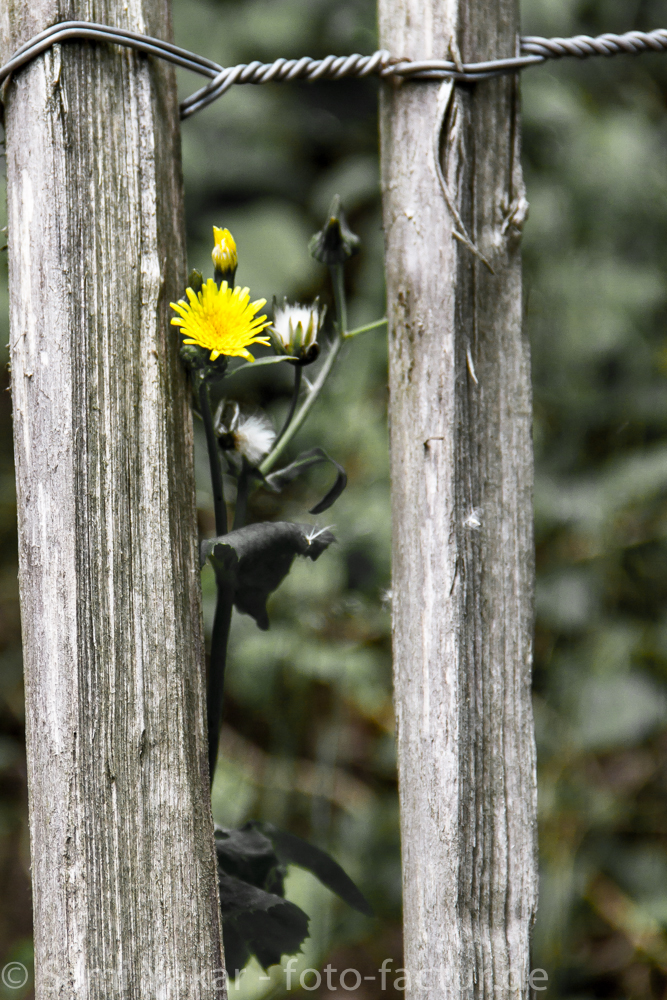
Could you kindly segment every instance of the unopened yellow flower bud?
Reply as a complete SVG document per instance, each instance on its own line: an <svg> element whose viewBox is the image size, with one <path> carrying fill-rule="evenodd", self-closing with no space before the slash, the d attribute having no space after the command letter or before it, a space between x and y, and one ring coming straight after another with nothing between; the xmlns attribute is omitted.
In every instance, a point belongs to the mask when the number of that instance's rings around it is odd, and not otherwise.
<svg viewBox="0 0 667 1000"><path fill-rule="evenodd" d="M229 284L233 284L238 262L238 258L236 244L229 230L213 226L213 231L215 244L211 255L215 269L220 280L227 280Z"/></svg>

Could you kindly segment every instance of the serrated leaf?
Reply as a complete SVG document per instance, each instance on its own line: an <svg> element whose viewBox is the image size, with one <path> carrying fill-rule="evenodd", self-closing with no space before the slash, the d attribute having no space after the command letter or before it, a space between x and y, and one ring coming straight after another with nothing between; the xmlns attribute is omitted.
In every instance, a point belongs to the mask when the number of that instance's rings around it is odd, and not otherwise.
<svg viewBox="0 0 667 1000"><path fill-rule="evenodd" d="M265 911L258 911L241 915L236 921L237 930L244 935L250 950L265 969L274 964L280 964L282 955L292 955L300 953L303 943L309 935L309 917L296 904L285 900Z"/></svg>
<svg viewBox="0 0 667 1000"><path fill-rule="evenodd" d="M373 910L361 892L339 864L328 854L306 841L290 833L281 830L269 823L261 823L256 826L271 842L278 858L284 864L295 864L310 871L327 887L353 908L368 916L373 916Z"/></svg>
<svg viewBox="0 0 667 1000"><path fill-rule="evenodd" d="M224 945L227 969L233 978L254 954L265 968L279 962L283 954L291 955L297 953L308 934L308 917L300 908L284 899L284 877L287 864L296 864L312 872L321 882L354 908L367 915L373 915L369 904L345 872L329 855L305 841L270 824L251 821L236 830L216 827L215 833Z"/></svg>
<svg viewBox="0 0 667 1000"><path fill-rule="evenodd" d="M252 822L239 829L233 830L216 827L215 834L225 957L227 969L233 978L245 965L252 953L264 967L279 963L283 954L291 955L297 953L308 934L308 917L300 908L284 899L284 866L280 861L270 840Z"/></svg>
<svg viewBox="0 0 667 1000"><path fill-rule="evenodd" d="M299 952L308 934L309 917L293 903L228 874L219 867L218 873L221 911L223 926L223 942L228 972L232 976L246 964L249 954L254 954L265 969L271 965L280 963L282 955L292 955Z"/></svg>
<svg viewBox="0 0 667 1000"><path fill-rule="evenodd" d="M320 447L316 447L301 454L289 465L265 477L265 482L272 488L278 491L298 477L303 472L313 466L324 463L329 463L337 469L337 477L333 486L327 493L324 498L308 512L312 514L319 514L330 508L345 488L347 484L347 476L342 466L328 455L326 451Z"/></svg>
<svg viewBox="0 0 667 1000"><path fill-rule="evenodd" d="M263 522L239 529L202 543L201 554L202 563L209 558L217 574L223 574L228 582L234 581L234 603L238 610L251 615L261 630L268 630L269 624L266 603L269 595L277 588L289 571L296 555L302 555L315 561L336 538L328 529L317 530L308 525L285 522Z"/></svg>
<svg viewBox="0 0 667 1000"><path fill-rule="evenodd" d="M215 831L215 842L219 866L228 874L239 878L269 892L284 896L283 884L285 869L275 852L272 841L250 822L240 829L233 830L217 827Z"/></svg>

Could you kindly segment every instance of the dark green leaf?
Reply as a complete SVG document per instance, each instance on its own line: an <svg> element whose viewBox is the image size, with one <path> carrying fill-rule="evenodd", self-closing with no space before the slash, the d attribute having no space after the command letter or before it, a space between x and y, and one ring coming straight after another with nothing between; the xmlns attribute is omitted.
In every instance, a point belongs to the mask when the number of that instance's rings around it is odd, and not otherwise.
<svg viewBox="0 0 667 1000"><path fill-rule="evenodd" d="M271 488L278 491L298 477L303 472L311 467L326 461L325 454L321 448L317 447L300 454L294 461L287 466L272 473L265 477L266 484Z"/></svg>
<svg viewBox="0 0 667 1000"><path fill-rule="evenodd" d="M289 901L284 901L266 911L257 911L241 915L236 921L237 930L244 935L250 950L265 969L272 965L280 963L282 954L293 955L299 952L303 943L309 934L309 917L295 904Z"/></svg>
<svg viewBox="0 0 667 1000"><path fill-rule="evenodd" d="M299 907L275 894L267 892L238 878L229 875L219 867L219 884L224 946L228 973L233 976L246 964L249 954L254 954L265 969L271 965L280 963L282 954L291 955L297 953L308 934L309 918Z"/></svg>
<svg viewBox="0 0 667 1000"><path fill-rule="evenodd" d="M236 830L216 827L215 833L224 945L228 971L232 977L242 969L251 955L255 955L264 967L280 962L281 955L297 953L308 934L308 916L294 904L284 900L284 877L287 864L296 864L312 872L321 882L354 908L367 915L373 915L369 904L345 872L330 856L307 842L268 823L250 822Z"/></svg>
<svg viewBox="0 0 667 1000"><path fill-rule="evenodd" d="M227 372L227 378L241 371L249 369L255 369L262 366L274 364L281 362L289 362L293 363L294 359L290 357L284 355L280 356L270 356L256 359L252 362L244 362L236 367L232 370Z"/></svg>
<svg viewBox="0 0 667 1000"><path fill-rule="evenodd" d="M283 954L291 955L297 953L308 934L308 917L298 906L283 899L285 868L276 853L271 842L255 824L249 823L240 829L233 830L216 827L215 834L225 955L228 972L233 978L244 966L253 953L264 968L279 963Z"/></svg>
<svg viewBox="0 0 667 1000"><path fill-rule="evenodd" d="M334 465L337 471L337 476L334 484L318 504L317 504L308 511L312 515L320 514L329 509L342 493L347 484L347 474L341 465L327 455L329 462Z"/></svg>
<svg viewBox="0 0 667 1000"><path fill-rule="evenodd" d="M280 896L284 896L283 885L285 869L276 854L272 842L254 824L250 823L237 830L232 830L216 827L215 840L219 866L228 874L240 878L253 885Z"/></svg>
<svg viewBox="0 0 667 1000"><path fill-rule="evenodd" d="M222 933L226 972L230 979L235 979L243 969L251 957L248 945L237 929L234 920L222 918Z"/></svg>
<svg viewBox="0 0 667 1000"><path fill-rule="evenodd" d="M209 557L216 573L217 579L236 589L238 573L238 558L237 554L232 546L222 544L215 546L215 556L213 550L206 547L217 542L223 542L229 535L202 542L200 559L202 567Z"/></svg>
<svg viewBox="0 0 667 1000"><path fill-rule="evenodd" d="M311 871L321 882L353 908L368 916L373 916L373 911L364 896L338 863L326 853L308 842L290 833L280 830L269 823L262 823L256 825L271 841L278 857L284 864L292 863Z"/></svg>
<svg viewBox="0 0 667 1000"><path fill-rule="evenodd" d="M263 631L269 628L266 604L269 594L277 588L289 571L296 555L305 556L315 561L336 538L328 529L317 530L311 526L286 522L263 522L232 531L226 535L203 542L201 548L202 565L209 557L217 575L221 572L229 582L235 578L234 603L238 610L251 615Z"/></svg>
<svg viewBox="0 0 667 1000"><path fill-rule="evenodd" d="M345 488L347 484L347 476L342 466L333 459L321 447L316 447L300 454L291 464L271 474L264 479L267 485L274 489L279 490L299 476L303 472L310 467L327 462L333 465L337 471L337 477L333 486L327 493L324 498L308 512L312 514L319 514L330 508Z"/></svg>

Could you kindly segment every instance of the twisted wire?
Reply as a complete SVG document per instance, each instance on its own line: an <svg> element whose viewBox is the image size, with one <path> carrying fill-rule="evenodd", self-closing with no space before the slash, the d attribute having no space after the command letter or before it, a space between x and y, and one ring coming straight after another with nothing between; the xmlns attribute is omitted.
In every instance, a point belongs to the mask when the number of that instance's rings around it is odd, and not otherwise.
<svg viewBox="0 0 667 1000"><path fill-rule="evenodd" d="M396 77L408 80L437 80L448 79L468 83L517 72L546 61L571 57L582 59L598 56L609 57L622 54L637 55L648 52L663 52L667 50L667 29L657 29L650 32L632 31L620 35L609 33L594 37L582 34L571 38L544 38L536 35L520 38L519 55L511 58L461 64L448 60L412 60L394 57L387 50L378 50L370 55L328 56L322 60L303 57L296 59L278 59L268 64L257 61L225 68L213 61L167 42L137 32L86 21L65 21L44 30L25 43L0 70L0 86L7 85L13 74L55 44L74 40L112 43L158 57L197 74L208 77L210 82L184 100L180 106L181 118L186 118L215 101L235 84L259 84L271 82L301 80L308 81L359 78L376 75L382 78Z"/></svg>

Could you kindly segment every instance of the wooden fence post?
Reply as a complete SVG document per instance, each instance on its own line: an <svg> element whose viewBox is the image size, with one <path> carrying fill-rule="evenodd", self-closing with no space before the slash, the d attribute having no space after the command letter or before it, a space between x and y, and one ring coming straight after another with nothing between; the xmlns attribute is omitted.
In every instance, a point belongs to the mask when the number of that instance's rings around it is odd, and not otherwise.
<svg viewBox="0 0 667 1000"><path fill-rule="evenodd" d="M169 324L169 301L182 293L185 268L178 114L173 70L135 53L104 44L69 42L49 50L16 75L6 93L12 390L18 493L21 610L24 641L37 998L209 998L222 996L220 927L204 736L203 646L196 541L191 427L185 377L178 362L178 340ZM171 33L168 0L81 0L64 8L57 0L34 0L29 4L6 2L2 12L2 59L35 33L65 17L100 21L166 38Z"/></svg>
<svg viewBox="0 0 667 1000"><path fill-rule="evenodd" d="M527 211L519 157L518 79L511 76L467 86L425 82L383 84L381 109L382 171L390 333L390 409L392 469L394 654L403 861L405 957L413 995L421 1000L482 997L494 1000L528 996L529 937L536 906L536 796L534 740L530 697L533 575L531 400L529 350L521 331L520 234ZM380 44L394 55L416 59L447 58L472 62L515 55L519 23L517 0L379 0Z"/></svg>

